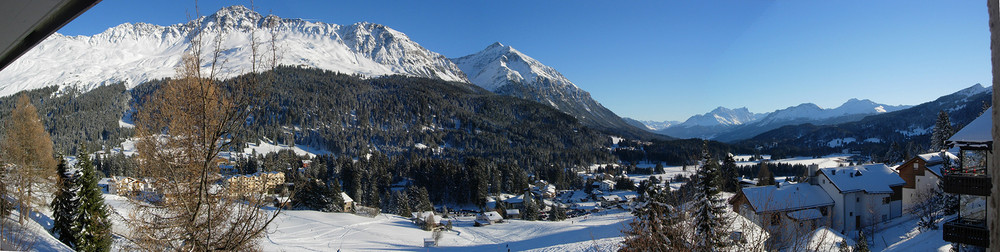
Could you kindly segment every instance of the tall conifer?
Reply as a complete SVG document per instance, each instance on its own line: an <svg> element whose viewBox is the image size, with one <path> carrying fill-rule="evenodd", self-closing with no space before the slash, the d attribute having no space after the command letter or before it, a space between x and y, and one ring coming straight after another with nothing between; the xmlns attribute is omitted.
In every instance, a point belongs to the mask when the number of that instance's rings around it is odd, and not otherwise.
<svg viewBox="0 0 1000 252"><path fill-rule="evenodd" d="M71 248L75 248L79 244L80 232L82 227L78 221L80 214L80 210L82 203L80 196L79 196L81 188L79 181L81 175L78 169L70 171L67 166L65 159L60 158L57 167L57 190L51 205L53 212L53 227L50 232L57 237L60 241Z"/></svg>
<svg viewBox="0 0 1000 252"><path fill-rule="evenodd" d="M82 177L80 178L81 188L80 193L82 204L78 221L81 227L80 240L76 250L80 251L109 251L112 243L111 230L111 224L107 207L105 204L101 189L98 185L98 179L95 173L94 167L85 149L82 147L78 157L78 163L79 167L82 171Z"/></svg>

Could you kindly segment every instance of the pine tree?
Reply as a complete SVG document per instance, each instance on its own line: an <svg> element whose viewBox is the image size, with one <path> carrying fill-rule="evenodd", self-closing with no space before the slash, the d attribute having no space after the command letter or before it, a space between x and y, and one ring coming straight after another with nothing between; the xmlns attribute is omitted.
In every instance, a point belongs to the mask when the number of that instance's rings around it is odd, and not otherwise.
<svg viewBox="0 0 1000 252"><path fill-rule="evenodd" d="M868 240L866 236L864 231L859 231L859 235L857 245L854 251L859 252L869 252L871 251L869 247Z"/></svg>
<svg viewBox="0 0 1000 252"><path fill-rule="evenodd" d="M722 185L722 190L728 192L735 192L740 190L739 182L737 179L739 175L734 158L730 153L724 160L721 169L721 173L720 180L719 184Z"/></svg>
<svg viewBox="0 0 1000 252"><path fill-rule="evenodd" d="M408 218L412 217L412 210L413 210L409 204L410 200L409 198L405 196L405 193L396 193L397 203L396 211L401 217L405 217Z"/></svg>
<svg viewBox="0 0 1000 252"><path fill-rule="evenodd" d="M646 195L641 207L636 207L633 213L635 219L629 224L629 228L622 231L626 237L620 250L629 252L636 251L691 251L684 238L686 230L682 229L683 218L670 203L670 190L664 190L657 185L653 185L641 194Z"/></svg>
<svg viewBox="0 0 1000 252"><path fill-rule="evenodd" d="M504 202L499 200L495 202L495 208L494 210L498 212L504 219L509 218L509 216L507 216L506 209Z"/></svg>
<svg viewBox="0 0 1000 252"><path fill-rule="evenodd" d="M903 156L902 158L903 152L902 154L902 149L897 142L892 142L885 156L885 163L889 164L893 164L902 161Z"/></svg>
<svg viewBox="0 0 1000 252"><path fill-rule="evenodd" d="M724 209L723 200L720 195L720 186L717 184L719 175L719 166L717 161L711 157L708 151L706 142L703 152L703 163L696 173L695 195L693 222L695 228L694 233L696 250L705 251L715 250L725 246L724 237L724 230L727 221L724 215Z"/></svg>
<svg viewBox="0 0 1000 252"><path fill-rule="evenodd" d="M339 181L340 180L334 179L331 183L329 187L330 188L328 197L330 197L333 205L331 209L333 211L344 211L343 206L346 204L341 194L342 192Z"/></svg>
<svg viewBox="0 0 1000 252"><path fill-rule="evenodd" d="M950 122L948 114L943 110L941 110L938 115L932 135L931 140L930 147L930 151L939 151L946 148L945 141L953 135L953 130Z"/></svg>
<svg viewBox="0 0 1000 252"><path fill-rule="evenodd" d="M757 186L764 186L777 184L775 179L774 176L769 169L767 163L762 161L760 164L760 169L757 176L758 181Z"/></svg>
<svg viewBox="0 0 1000 252"><path fill-rule="evenodd" d="M532 198L531 194L526 192L523 198L524 198L523 203L524 207L522 215L522 219L529 220L533 221L538 219L538 211L539 211L538 207Z"/></svg>
<svg viewBox="0 0 1000 252"><path fill-rule="evenodd" d="M553 206L550 211L549 214L549 220L552 221L560 221L565 219L566 218L565 211L561 208L557 206Z"/></svg>
<svg viewBox="0 0 1000 252"><path fill-rule="evenodd" d="M82 173L80 180L82 186L80 193L82 201L78 223L81 227L80 239L76 249L79 251L109 251L112 243L111 228L111 223L109 219L108 212L92 163L85 148L81 148L78 157L78 163Z"/></svg>
<svg viewBox="0 0 1000 252"><path fill-rule="evenodd" d="M79 170L69 171L64 158L59 158L59 163L57 166L57 192L51 204L53 212L53 226L51 233L57 237L64 244L72 248L76 248L80 238L78 234L82 228L77 221L80 215L79 211L82 204L80 196L79 197L81 187L79 181L81 175Z"/></svg>

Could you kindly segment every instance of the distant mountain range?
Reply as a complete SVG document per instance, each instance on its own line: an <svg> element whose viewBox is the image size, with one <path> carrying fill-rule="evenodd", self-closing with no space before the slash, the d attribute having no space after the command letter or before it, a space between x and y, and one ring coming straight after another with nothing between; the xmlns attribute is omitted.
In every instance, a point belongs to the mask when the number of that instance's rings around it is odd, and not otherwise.
<svg viewBox="0 0 1000 252"><path fill-rule="evenodd" d="M881 104L868 100L850 99L839 107L827 109L822 108L812 103L806 103L766 113L754 113L745 107L733 109L719 107L705 114L693 115L682 123L674 124L658 129L654 129L648 125L664 125L663 123L651 122L647 125L647 129L659 133L681 138L698 138L725 141L733 141L751 138L760 133L783 126L788 125L807 123L820 124L833 124L858 120L865 116L895 111L908 108L909 106L896 106Z"/></svg>
<svg viewBox="0 0 1000 252"><path fill-rule="evenodd" d="M680 123L679 121L660 121L642 120L638 120L626 117L622 117L626 122L635 127L652 131L660 130Z"/></svg>
<svg viewBox="0 0 1000 252"><path fill-rule="evenodd" d="M217 71L216 78L230 78L251 69L249 59L252 51L249 42L253 36L262 44L261 50L266 50L270 32L275 31L280 64L328 70L371 77L396 74L475 84L493 92L543 103L573 116L584 124L615 134L643 138L660 137L629 124L593 99L589 93L579 88L554 69L508 46L496 42L479 52L467 56L451 59L423 47L404 34L383 25L362 22L349 25L340 25L262 15L242 6L231 6L183 24L164 26L142 23L124 23L92 36L68 36L54 34L0 73L0 97L21 91L53 86L77 88L85 92L103 85L122 82L129 88L148 81L173 76L183 54L190 46L194 37L201 35L206 45L216 38L221 38L223 68ZM207 58L211 50L206 50L202 56Z"/></svg>
<svg viewBox="0 0 1000 252"><path fill-rule="evenodd" d="M895 143L900 148L910 152L926 152L937 116L940 111L948 113L953 128L957 130L980 115L991 102L992 96L992 88L976 84L970 87L925 103L892 112L879 113L848 122L820 125L810 123L787 125L760 133L751 138L736 142L736 144L753 148L759 147L772 153L786 152L790 155L817 154L850 150L872 155L884 155L887 149Z"/></svg>

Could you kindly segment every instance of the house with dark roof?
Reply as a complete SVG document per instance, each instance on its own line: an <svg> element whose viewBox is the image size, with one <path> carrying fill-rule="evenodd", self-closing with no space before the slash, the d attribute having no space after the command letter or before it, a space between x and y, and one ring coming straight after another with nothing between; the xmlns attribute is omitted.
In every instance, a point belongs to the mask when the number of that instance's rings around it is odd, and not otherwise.
<svg viewBox="0 0 1000 252"><path fill-rule="evenodd" d="M816 168L811 168L810 183L820 187L835 201L831 217L832 221L831 228L844 233L850 233L866 227L873 227L877 225L902 216L902 188L906 183L896 172L883 164L869 164L848 167Z"/></svg>
<svg viewBox="0 0 1000 252"><path fill-rule="evenodd" d="M902 203L904 211L912 206L921 200L926 198L938 188L938 183L942 177L942 170L948 167L956 167L959 159L959 157L949 152L933 152L931 153L919 154L895 168L900 177L906 182L902 189Z"/></svg>

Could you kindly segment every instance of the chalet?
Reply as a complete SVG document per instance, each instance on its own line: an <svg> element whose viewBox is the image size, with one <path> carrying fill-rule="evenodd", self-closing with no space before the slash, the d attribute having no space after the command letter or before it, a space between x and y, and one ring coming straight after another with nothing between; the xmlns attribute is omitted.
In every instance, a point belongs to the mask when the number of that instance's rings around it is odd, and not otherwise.
<svg viewBox="0 0 1000 252"><path fill-rule="evenodd" d="M991 246L991 239L1000 239L996 236L991 237L991 228L999 228L995 224L998 218L995 212L997 203L992 191L996 189L991 185L996 181L991 172L995 172L996 167L991 167L995 158L992 133L993 127L992 114L992 107L956 133L945 142L950 146L959 148L959 166L943 171L943 192L955 194L960 197L958 216L945 222L943 226L943 239L949 242L963 244L962 247L977 247L970 251L977 251ZM996 251L994 246L991 250Z"/></svg>
<svg viewBox="0 0 1000 252"><path fill-rule="evenodd" d="M600 197L602 206L613 206L623 202L622 198L617 195L605 195Z"/></svg>
<svg viewBox="0 0 1000 252"><path fill-rule="evenodd" d="M518 209L506 209L506 211L505 212L508 219L519 219L520 217L520 210Z"/></svg>
<svg viewBox="0 0 1000 252"><path fill-rule="evenodd" d="M611 180L604 180L593 183L593 187L602 191L607 192L614 190L615 184L615 182Z"/></svg>
<svg viewBox="0 0 1000 252"><path fill-rule="evenodd" d="M438 216L432 211L424 211L422 212L411 212L411 220L413 223L421 226L428 221L434 224L438 224L439 220L444 219L440 216Z"/></svg>
<svg viewBox="0 0 1000 252"><path fill-rule="evenodd" d="M343 192L340 193L342 199L343 199L344 204L342 210L343 208L343 212L352 212L353 210L354 202L352 198L350 196Z"/></svg>
<svg viewBox="0 0 1000 252"><path fill-rule="evenodd" d="M503 217L498 213L494 211L490 211L482 213L481 213L476 216L475 223L480 226L493 224L503 222Z"/></svg>
<svg viewBox="0 0 1000 252"><path fill-rule="evenodd" d="M883 164L870 164L847 167L838 167L818 169L815 165L810 167L810 183L820 187L835 201L831 217L832 221L831 228L844 233L885 222L898 217L902 216L902 186L907 183L890 168Z"/></svg>
<svg viewBox="0 0 1000 252"><path fill-rule="evenodd" d="M924 195L932 192L938 187L938 183L942 177L942 170L946 167L954 167L959 159L954 154L947 152L935 152L931 153L921 154L907 161L895 169L898 174L906 183L902 189L902 204L904 210L909 208L916 202L927 196Z"/></svg>
<svg viewBox="0 0 1000 252"><path fill-rule="evenodd" d="M507 205L508 208L515 209L513 208L519 209L524 207L524 198L526 197L530 197L529 194L525 193L527 194L517 195L517 196L506 199L504 201Z"/></svg>
<svg viewBox="0 0 1000 252"><path fill-rule="evenodd" d="M557 190L556 186L551 184L544 180L539 180L531 187L531 191L537 195L539 195L543 198L553 198L556 196Z"/></svg>
<svg viewBox="0 0 1000 252"><path fill-rule="evenodd" d="M805 234L819 226L828 226L831 220L830 213L835 204L834 200L819 186L803 183L797 183L743 188L733 197L728 202L733 206L733 210L768 231L779 245L792 241L797 238L796 234Z"/></svg>

